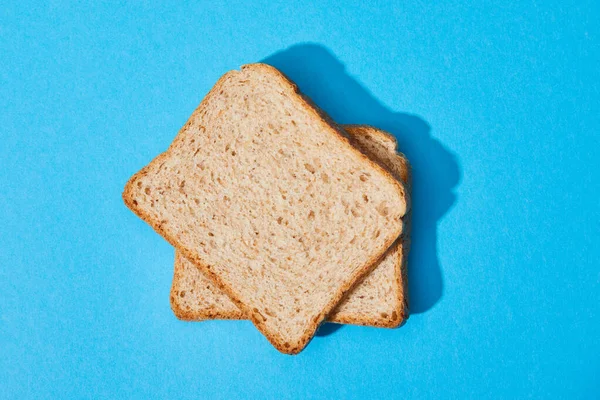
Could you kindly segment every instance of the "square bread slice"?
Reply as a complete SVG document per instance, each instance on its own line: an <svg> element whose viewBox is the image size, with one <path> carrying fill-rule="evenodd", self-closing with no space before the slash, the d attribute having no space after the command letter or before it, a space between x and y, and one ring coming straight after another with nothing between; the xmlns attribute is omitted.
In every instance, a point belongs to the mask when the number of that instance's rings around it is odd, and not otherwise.
<svg viewBox="0 0 600 400"><path fill-rule="evenodd" d="M405 229L402 235L364 280L357 284L344 300L343 299L326 319L330 322L393 328L403 322L408 315L407 298L406 260L409 248L407 214L405 218ZM243 313L227 295L223 292L192 263L185 258L180 252L176 250L175 257L174 275L170 298L171 306L178 319L193 321L211 319L244 319ZM370 158L387 168L395 178L403 182L407 190L410 191L410 166L404 155L397 152L397 143L394 137L384 131L369 126L343 125L343 129L348 133L351 143Z"/></svg>
<svg viewBox="0 0 600 400"><path fill-rule="evenodd" d="M304 348L322 321L359 279L366 275L403 231L403 217L408 209L404 186L388 172L354 148L336 125L299 93L297 87L273 67L263 64L250 64L222 76L181 130L167 151L156 158L127 182L123 195L126 205L149 224L187 258L193 262L225 292L278 350L295 355Z"/></svg>

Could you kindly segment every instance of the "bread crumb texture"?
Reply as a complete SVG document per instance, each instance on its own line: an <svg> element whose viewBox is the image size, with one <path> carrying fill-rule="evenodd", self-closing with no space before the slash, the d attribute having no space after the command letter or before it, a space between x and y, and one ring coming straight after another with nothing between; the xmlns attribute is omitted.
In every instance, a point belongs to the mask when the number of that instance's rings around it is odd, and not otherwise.
<svg viewBox="0 0 600 400"><path fill-rule="evenodd" d="M407 205L404 187L387 172L358 151L328 122L298 94L296 87L274 68L261 64L252 64L224 75L188 120L168 150L131 178L123 194L126 204L193 262L221 289L281 352L297 353L309 342L320 323L353 285L366 274L402 232Z"/></svg>
<svg viewBox="0 0 600 400"><path fill-rule="evenodd" d="M386 327L397 327L408 315L405 271L408 246L407 228L402 237L377 264L374 270L367 275L328 316L327 320L331 322ZM172 287L171 300L173 310L178 318L186 320L225 319L243 319L244 315L228 296L223 292L192 263L183 257L180 252L176 252L175 271ZM408 189L410 182L410 167L406 158L397 151L395 138L386 132L367 126L348 125L343 127L348 134L352 144L373 160L380 163L391 171L395 178L403 182Z"/></svg>

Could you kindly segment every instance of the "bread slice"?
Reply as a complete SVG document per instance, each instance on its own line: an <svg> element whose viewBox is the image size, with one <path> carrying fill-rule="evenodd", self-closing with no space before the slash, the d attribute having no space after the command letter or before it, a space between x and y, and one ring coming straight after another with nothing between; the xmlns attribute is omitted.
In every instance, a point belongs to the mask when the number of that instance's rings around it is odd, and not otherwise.
<svg viewBox="0 0 600 400"><path fill-rule="evenodd" d="M160 155L128 181L123 194L125 203L196 265L225 292L276 348L285 353L295 354L303 349L325 317L359 279L365 276L401 233L407 204L404 187L385 170L354 148L335 125L316 109L298 92L297 87L274 68L263 64L251 64L225 74L196 109L166 152Z"/></svg>
<svg viewBox="0 0 600 400"><path fill-rule="evenodd" d="M409 245L407 224L402 236L378 263L374 270L343 299L326 319L331 322L396 328L408 315L406 287L406 259ZM226 319L244 319L243 313L228 296L217 288L194 264L183 257L180 252L176 250L174 274L170 297L171 307L178 318L185 320ZM351 142L371 159L386 167L395 178L403 182L408 191L410 187L410 167L406 158L397 152L397 143L394 137L379 129L367 126L348 125L343 127L348 134Z"/></svg>

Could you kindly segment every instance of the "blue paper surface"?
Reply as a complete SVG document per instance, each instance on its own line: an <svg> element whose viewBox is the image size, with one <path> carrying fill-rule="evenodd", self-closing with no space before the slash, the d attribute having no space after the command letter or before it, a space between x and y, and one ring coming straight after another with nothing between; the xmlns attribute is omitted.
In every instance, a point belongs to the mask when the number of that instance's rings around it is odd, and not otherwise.
<svg viewBox="0 0 600 400"><path fill-rule="evenodd" d="M457 2L272 1L175 3L156 6L138 3L3 2L0 18L0 398L404 398L598 398L600 391L600 142L600 8L597 2ZM166 148L215 81L226 71L258 60L273 64L289 76L339 123L371 124L392 132L414 167L414 225L409 267L412 315L403 327L393 330L326 324L300 356L280 355L248 321L179 322L168 307L174 250L123 205L120 194L128 178Z"/></svg>

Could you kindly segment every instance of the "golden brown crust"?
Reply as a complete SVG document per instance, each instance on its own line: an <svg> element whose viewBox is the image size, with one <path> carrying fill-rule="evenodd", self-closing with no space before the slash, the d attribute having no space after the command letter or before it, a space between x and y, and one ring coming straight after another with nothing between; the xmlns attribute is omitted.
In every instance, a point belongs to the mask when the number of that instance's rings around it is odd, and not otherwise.
<svg viewBox="0 0 600 400"><path fill-rule="evenodd" d="M122 196L125 203L133 212L146 222L189 260L195 263L207 277L213 280L217 287L227 294L231 299L275 347L284 354L297 354L307 345L320 325L328 314L351 288L374 268L380 258L402 232L402 226L399 226L398 231L384 245L381 250L370 259L361 269L357 270L337 292L332 299L317 316L310 323L297 343L288 343L275 332L271 332L266 329L262 316L240 301L239 297L234 288L227 285L211 270L211 266L204 263L197 253L178 244L177 238L163 228L161 221L154 219L141 208L133 197L134 183L141 177L147 174L154 165L159 165L168 157L175 144L179 141L181 130L167 151L158 156L136 174L127 182ZM351 145L341 132L339 127L329 124L313 106L307 102L299 92L297 86L289 80L275 68L264 64L250 64L242 67L242 69L251 68L263 69L267 72L278 75L284 84L288 85L304 104L306 109L314 115L315 119L322 122L323 130L333 133L331 137L339 141L341 146L345 146L360 156L363 161L372 168L381 172L396 189L401 198L406 198L404 186L386 170L371 160ZM210 97L220 90L228 74L224 74L218 81L208 94L194 113L204 107Z"/></svg>
<svg viewBox="0 0 600 400"><path fill-rule="evenodd" d="M378 321L369 320L366 324L367 319L357 319L347 323L362 325L372 325L393 328L400 326L409 316L407 263L410 246L410 231L412 208L407 206L407 211L404 217L405 227L396 245L402 246L402 250L399 255L395 267L399 290L397 294L396 317L392 314L389 318ZM392 135L385 131L368 125L349 125L346 129L352 129L354 134L364 134L377 136L389 139L394 143L394 150L398 149L396 140ZM397 178L403 182L407 190L407 194L410 193L412 184L412 176L409 162L402 153L397 153L397 157L401 160L403 167L400 174ZM411 198L407 195L407 199Z"/></svg>
<svg viewBox="0 0 600 400"><path fill-rule="evenodd" d="M403 246L403 251L397 253L395 265L395 277L398 281L399 289L396 296L397 300L393 310L388 314L381 315L376 318L359 314L353 315L345 315L336 313L329 318L328 322L344 324L379 327L394 328L398 326L408 317L407 310L405 306L406 300L404 296L402 269L404 268L403 263L404 243L400 238L390 248L387 252L391 252L396 246Z"/></svg>
<svg viewBox="0 0 600 400"><path fill-rule="evenodd" d="M182 278L180 255L176 251L175 262L174 275L170 292L170 300L171 308L177 318L186 321L200 321L212 319L233 320L239 320L244 319L244 317L241 310L229 311L214 309L198 309L194 310L190 309L184 309L182 305L177 301L178 297L177 298L179 283Z"/></svg>

